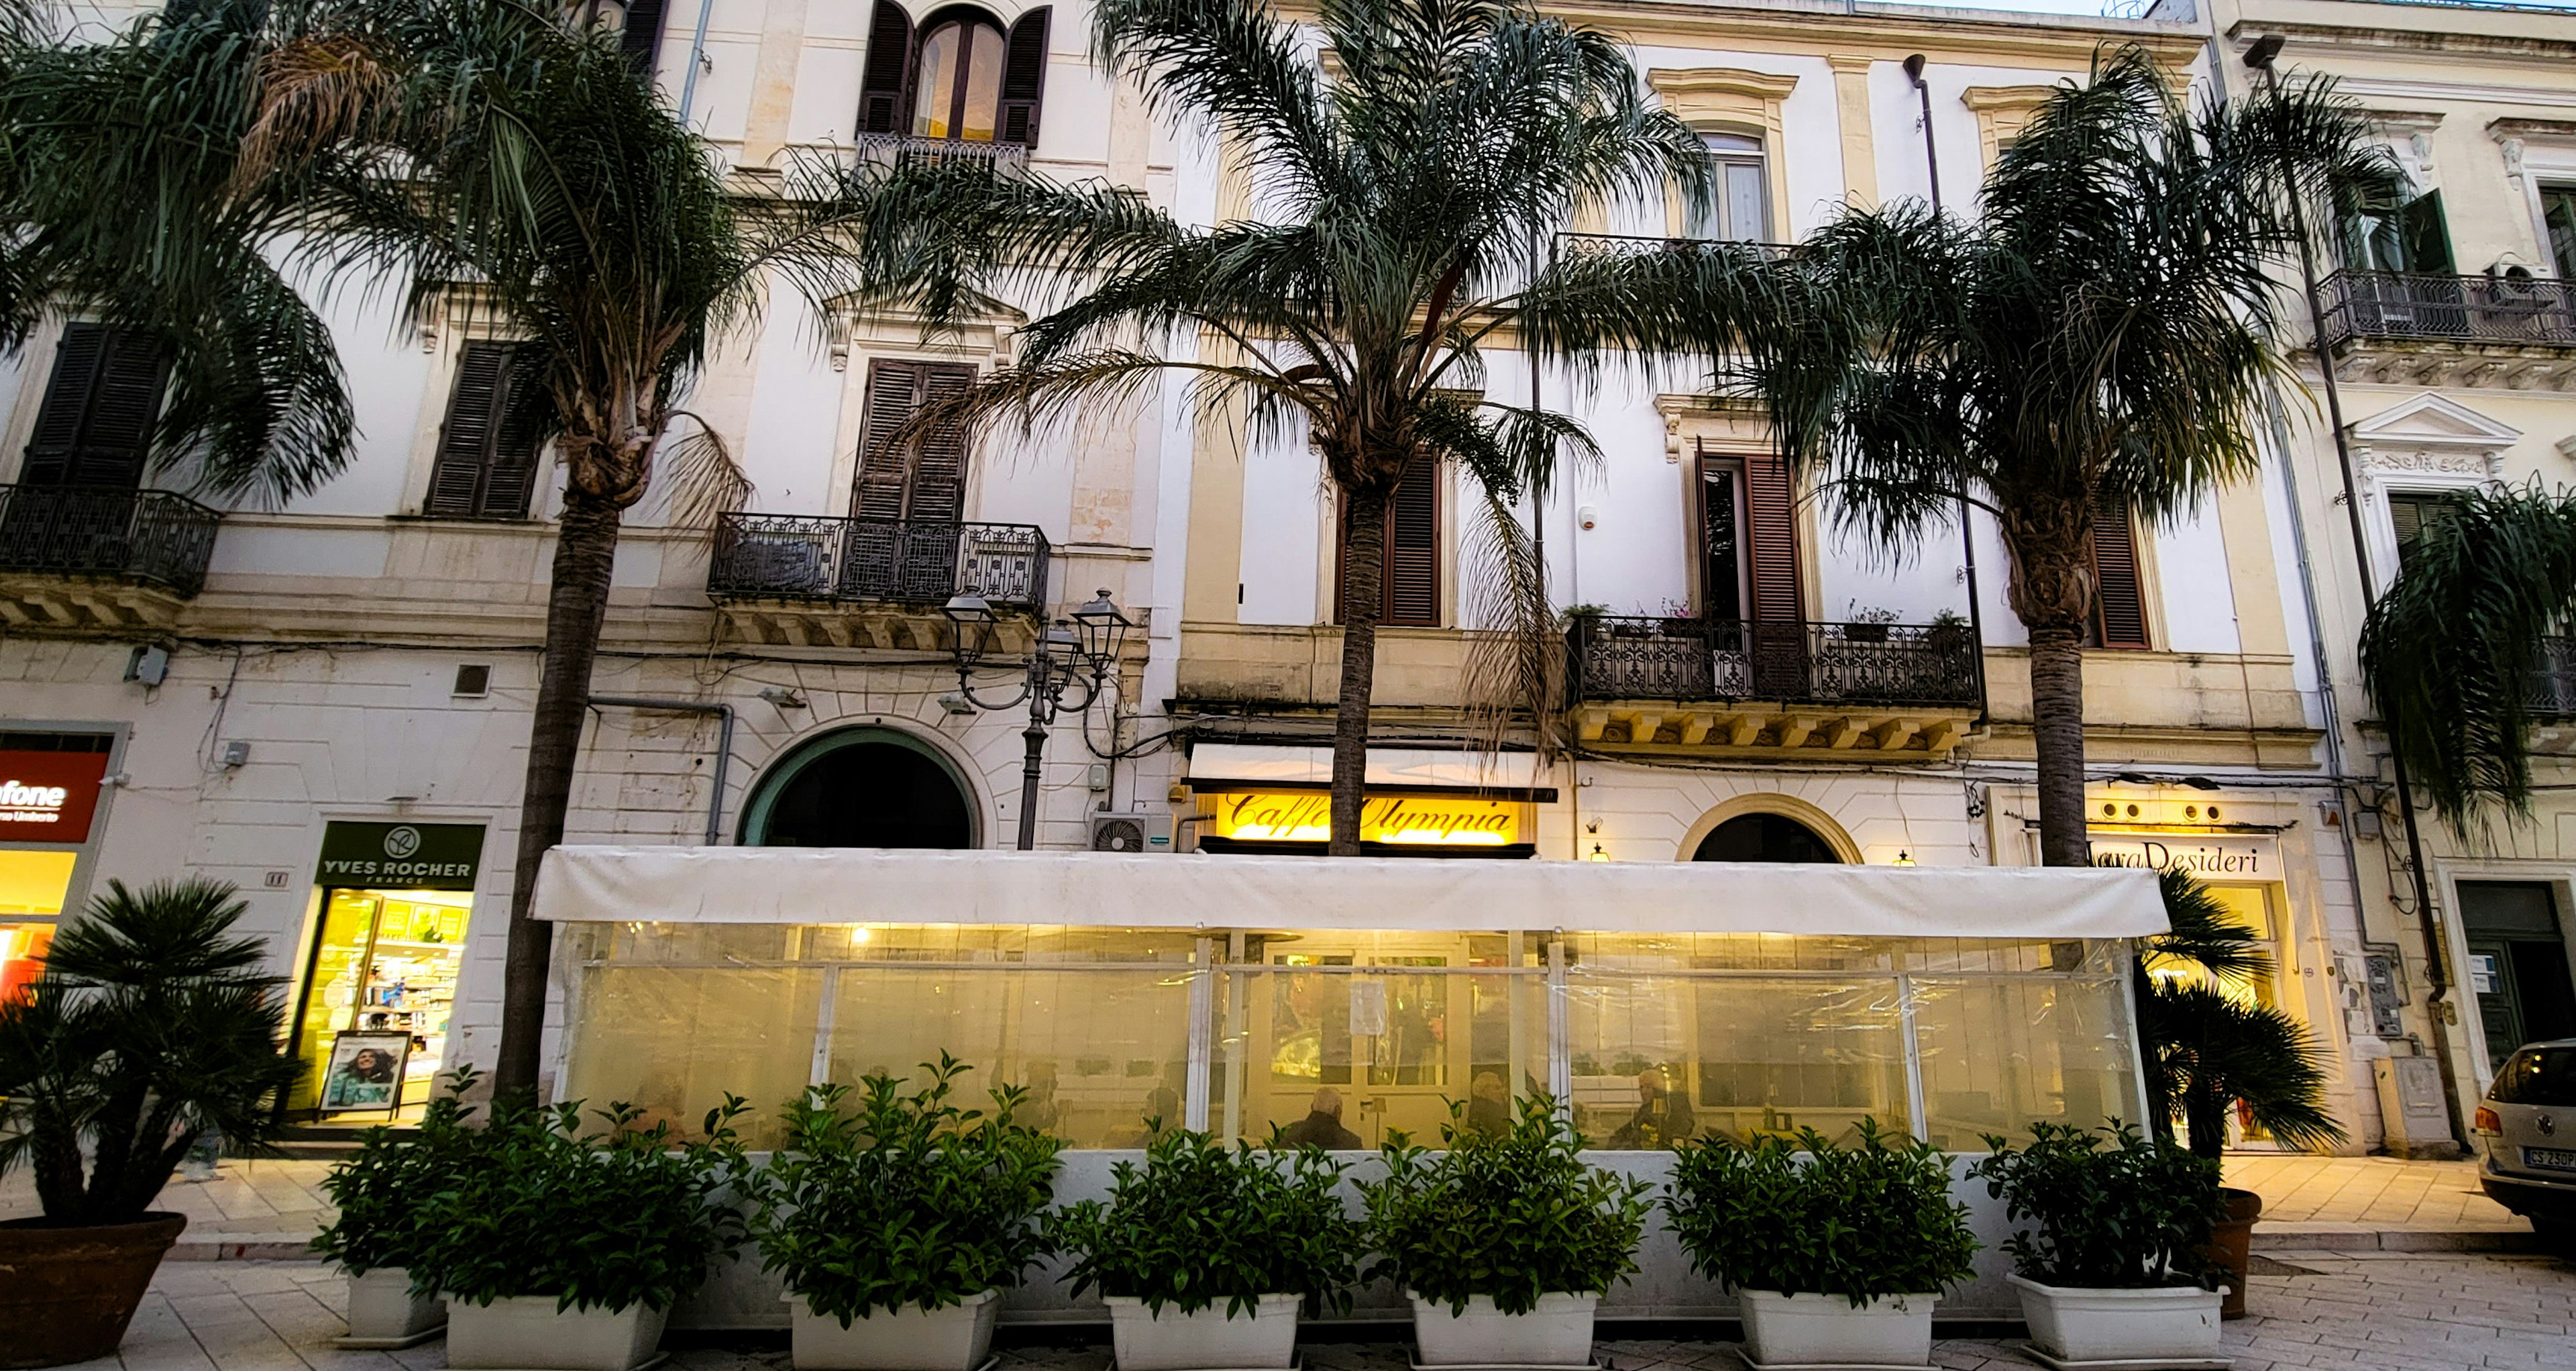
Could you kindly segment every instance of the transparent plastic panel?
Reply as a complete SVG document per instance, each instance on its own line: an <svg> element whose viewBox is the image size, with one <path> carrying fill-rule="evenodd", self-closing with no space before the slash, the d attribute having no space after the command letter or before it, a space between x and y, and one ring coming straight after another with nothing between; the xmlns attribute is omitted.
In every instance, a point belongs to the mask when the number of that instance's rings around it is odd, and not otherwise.
<svg viewBox="0 0 2576 1371"><path fill-rule="evenodd" d="M1918 978L1914 982L1916 1028L1931 1141L1952 1150L1984 1150L1982 1135L1992 1133L2024 1141L2031 1123L2042 1121L2096 1128L2112 1117L2143 1123L2122 977L1981 979Z"/></svg>
<svg viewBox="0 0 2576 1371"><path fill-rule="evenodd" d="M1657 1149L1693 1136L1716 1134L1745 1138L1810 1126L1839 1139L1865 1116L1898 1131L1909 1126L1899 981L1887 978L1641 977L1586 970L1569 976L1568 1038L1577 1126L1593 1147Z"/></svg>
<svg viewBox="0 0 2576 1371"><path fill-rule="evenodd" d="M644 1123L669 1119L682 1133L695 1137L706 1111L722 1104L727 1091L745 1096L753 1111L737 1124L751 1147L775 1145L779 1106L799 1094L809 1077L823 972L788 968L727 969L647 966L587 966L578 973L566 1078L557 1098L584 1100L593 1109L622 1101L644 1109Z"/></svg>

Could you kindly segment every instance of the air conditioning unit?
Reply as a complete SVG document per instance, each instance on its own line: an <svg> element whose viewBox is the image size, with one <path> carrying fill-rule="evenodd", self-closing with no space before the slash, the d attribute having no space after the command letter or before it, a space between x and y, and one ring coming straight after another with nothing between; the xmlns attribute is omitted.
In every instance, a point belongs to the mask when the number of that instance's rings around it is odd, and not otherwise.
<svg viewBox="0 0 2576 1371"><path fill-rule="evenodd" d="M1092 851L1127 854L1168 853L1173 850L1173 821L1169 812L1143 812L1123 813L1103 811L1092 814L1090 847Z"/></svg>

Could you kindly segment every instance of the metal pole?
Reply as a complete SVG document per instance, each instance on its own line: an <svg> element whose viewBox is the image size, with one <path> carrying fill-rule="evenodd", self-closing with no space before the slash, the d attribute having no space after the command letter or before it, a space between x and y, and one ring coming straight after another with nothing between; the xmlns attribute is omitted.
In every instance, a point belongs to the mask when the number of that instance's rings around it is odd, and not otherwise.
<svg viewBox="0 0 2576 1371"><path fill-rule="evenodd" d="M719 740L710 777L712 790L704 827L704 844L713 846L721 843L722 810L735 726L733 707L723 703L647 697L592 695L585 702L592 708L613 707L649 711L718 715L720 720Z"/></svg>
<svg viewBox="0 0 2576 1371"><path fill-rule="evenodd" d="M2407 765L2396 743L2397 721L2393 707L2381 702L2391 740L2390 757L2405 838L2419 929L2425 944L2428 1018L2445 1097L2446 1114L2454 1144L2465 1148L2457 1082L2444 1014L2448 1007L2447 951L2432 901ZM2376 601L2377 581L2373 574L2335 370L2324 331L2322 300L2296 174L2284 166L2284 180L2295 233L2305 301L2311 318L2312 340L2324 392L2366 614ZM2273 63L2279 46L2275 42L2258 63L2250 52L2247 61L2264 75L2267 93L2278 102L2281 83Z"/></svg>
<svg viewBox="0 0 2576 1371"><path fill-rule="evenodd" d="M1988 724L1988 701L1983 656L1982 614L1970 503L1963 487L1957 499L1962 538L1963 575L1969 608L1972 665L1979 688L1980 713L1970 726L1972 732ZM1904 66L1919 96L1932 206L1938 216L1943 210L1937 162L1937 149L1928 84L1923 75L1924 59L1918 54L1908 58Z"/></svg>
<svg viewBox="0 0 2576 1371"><path fill-rule="evenodd" d="M714 0L701 0L677 114L678 122L685 127L692 107L694 91L704 60L704 52Z"/></svg>
<svg viewBox="0 0 2576 1371"><path fill-rule="evenodd" d="M1020 810L1017 829L1017 848L1023 851L1033 850L1043 748L1048 733L1037 717L1039 707L1033 704L1031 723L1023 731L1026 747L1024 760Z"/></svg>

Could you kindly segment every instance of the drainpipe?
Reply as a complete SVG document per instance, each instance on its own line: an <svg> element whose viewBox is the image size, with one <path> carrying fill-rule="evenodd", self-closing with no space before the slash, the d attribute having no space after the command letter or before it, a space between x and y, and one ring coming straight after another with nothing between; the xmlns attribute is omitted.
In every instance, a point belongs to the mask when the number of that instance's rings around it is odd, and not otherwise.
<svg viewBox="0 0 2576 1371"><path fill-rule="evenodd" d="M719 716L720 732L711 775L711 794L705 824L703 841L706 846L721 845L722 810L736 718L732 706L721 703L663 698L591 695L586 703L594 709L611 707L653 712L665 712Z"/></svg>
<svg viewBox="0 0 2576 1371"><path fill-rule="evenodd" d="M702 68L713 0L701 0L677 114L678 122L686 128L693 101L694 91Z"/></svg>

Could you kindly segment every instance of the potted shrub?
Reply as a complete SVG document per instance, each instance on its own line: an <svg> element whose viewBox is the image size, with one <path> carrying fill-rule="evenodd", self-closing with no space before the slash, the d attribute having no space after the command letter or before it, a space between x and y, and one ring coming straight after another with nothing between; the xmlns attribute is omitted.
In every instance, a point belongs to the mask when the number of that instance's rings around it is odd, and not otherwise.
<svg viewBox="0 0 2576 1371"><path fill-rule="evenodd" d="M1385 1179L1362 1185L1370 1244L1380 1256L1367 1275L1397 1280L1412 1302L1419 1365L1513 1364L1579 1366L1589 1362L1595 1311L1601 1294L1632 1270L1649 1205L1651 1184L1588 1165L1579 1157L1580 1138L1544 1094L1524 1099L1509 1131L1494 1135L1444 1124L1445 1151L1428 1151L1398 1133L1384 1146Z"/></svg>
<svg viewBox="0 0 2576 1371"><path fill-rule="evenodd" d="M1335 1191L1343 1170L1321 1147L1259 1148L1240 1142L1231 1149L1201 1133L1173 1129L1151 1141L1143 1167L1123 1160L1114 1166L1110 1199L1069 1205L1050 1223L1050 1240L1077 1258L1069 1272L1075 1295L1097 1287L1111 1309L1115 1363L1120 1371L1204 1371L1208 1368L1284 1368L1293 1364L1299 1302L1307 1297L1347 1309L1359 1238Z"/></svg>
<svg viewBox="0 0 2576 1371"><path fill-rule="evenodd" d="M37 1367L84 1361L113 1353L161 1260L186 1225L185 1218L150 1206L200 1137L214 1132L239 1152L263 1148L278 1129L275 1102L299 1071L276 1047L284 1035L283 979L266 974L263 943L232 933L246 907L229 884L191 877L132 890L116 880L53 939L44 972L25 992L0 1001L0 1174L23 1162L30 1168L43 1216L0 1224L0 1367Z"/></svg>
<svg viewBox="0 0 2576 1371"><path fill-rule="evenodd" d="M474 1069L463 1066L446 1077L447 1093L429 1102L418 1130L408 1136L382 1126L368 1130L357 1155L333 1167L321 1184L337 1210L337 1218L312 1241L313 1250L340 1266L347 1276L346 1317L348 1331L338 1344L349 1349L399 1349L437 1336L448 1320L445 1302L435 1289L414 1284L412 1273L427 1199L465 1170L486 1134L465 1125L471 1111L458 1098L475 1083Z"/></svg>
<svg viewBox="0 0 2576 1371"><path fill-rule="evenodd" d="M676 1147L668 1123L635 1128L640 1111L624 1105L597 1112L604 1127L584 1134L578 1100L546 1107L496 1106L475 1160L425 1201L411 1260L414 1286L441 1291L450 1303L446 1358L452 1368L514 1368L518 1371L626 1371L652 1358L672 1303L704 1282L711 1259L740 1245L744 1217L717 1193L740 1183L746 1169L731 1124L744 1105L731 1097L725 1107L707 1113L704 1139Z"/></svg>
<svg viewBox="0 0 2576 1371"><path fill-rule="evenodd" d="M1723 1138L1690 1142L1680 1150L1666 1207L1668 1221L1699 1272L1724 1282L1738 1292L1748 1360L1758 1365L1839 1364L1921 1367L1929 1361L1933 1307L1943 1289L1970 1276L1977 1244L1968 1227L1966 1207L1951 1197L1952 1158L1926 1142L1886 1131L1865 1117L1850 1146L1838 1146L1812 1128L1742 1143Z"/></svg>
<svg viewBox="0 0 2576 1371"><path fill-rule="evenodd" d="M906 1094L894 1078L870 1075L856 1094L839 1083L813 1087L785 1110L785 1142L751 1185L755 1205L750 1224L768 1270L782 1272L791 1304L793 1365L806 1371L973 1371L988 1358L1001 1293L1048 1250L1037 1219L1050 1202L1062 1141L1013 1120L1025 1092L1015 1087L994 1091L991 1113L949 1103L955 1077L968 1068L944 1054L923 1086Z"/></svg>
<svg viewBox="0 0 2576 1371"><path fill-rule="evenodd" d="M2145 1138L2133 1127L2116 1122L2098 1132L2062 1125L2034 1124L2030 1143L2015 1150L2000 1135L1986 1137L1992 1153L1973 1169L2006 1204L2011 1221L2036 1225L2006 1242L2027 1323L2037 1348L2062 1363L2213 1360L2219 1355L2221 1297L2203 1251L2221 1209L2218 1164L2176 1143Z"/></svg>

